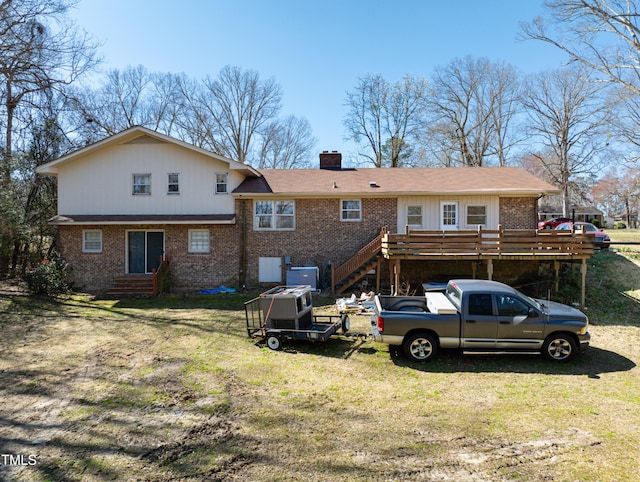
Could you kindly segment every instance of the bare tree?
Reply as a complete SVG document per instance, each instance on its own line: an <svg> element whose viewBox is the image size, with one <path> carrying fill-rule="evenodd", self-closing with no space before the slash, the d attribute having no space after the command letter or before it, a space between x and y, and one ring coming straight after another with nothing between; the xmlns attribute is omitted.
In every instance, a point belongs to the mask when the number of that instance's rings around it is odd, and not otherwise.
<svg viewBox="0 0 640 482"><path fill-rule="evenodd" d="M241 162L251 163L251 141L264 125L276 118L281 106L281 87L272 79L262 80L256 71L244 70L238 67L226 66L220 72L216 79L206 78L198 99L194 101L194 108L201 111L208 121L212 123L211 131L215 139L214 147L217 152Z"/></svg>
<svg viewBox="0 0 640 482"><path fill-rule="evenodd" d="M629 168L620 173L617 168L614 166L606 172L592 189L592 194L595 202L604 209L609 216L620 215L624 212L624 218L630 228L634 218L640 208L640 169L636 168Z"/></svg>
<svg viewBox="0 0 640 482"><path fill-rule="evenodd" d="M522 38L540 40L555 46L566 53L570 62L578 62L598 73L600 79L616 83L640 96L640 29L638 25L640 14L637 0L549 0L545 2L552 16L546 21L539 17L530 22L522 25Z"/></svg>
<svg viewBox="0 0 640 482"><path fill-rule="evenodd" d="M428 93L428 84L426 80L405 75L401 81L391 84L383 79L379 74L372 74L358 80L358 84L353 91L347 93L347 101L348 111L344 123L349 138L362 145L364 150L360 154L376 167L401 167L407 165L407 159L403 154L409 147L419 133L420 127L423 125Z"/></svg>
<svg viewBox="0 0 640 482"><path fill-rule="evenodd" d="M285 169L309 167L312 150L317 142L311 133L311 128L307 120L293 116L289 116L281 120L277 120L269 124L261 132L261 142L259 162L257 168L262 169Z"/></svg>
<svg viewBox="0 0 640 482"><path fill-rule="evenodd" d="M584 68L570 68L532 77L527 81L523 103L529 119L528 128L534 143L539 143L542 147L543 154L531 153L539 161L548 179L562 191L563 213L567 217L570 211L569 207L572 191L578 192L582 191L582 178L590 175L598 170L607 146L606 130L609 120L609 110L601 95L605 85L592 82Z"/></svg>
<svg viewBox="0 0 640 482"><path fill-rule="evenodd" d="M128 67L123 70L115 69L108 71L100 87L96 89L87 88L76 92L73 97L76 110L76 123L79 127L88 122L85 141L93 141L95 136L109 136L135 125L140 125L170 135L177 129L177 118L180 112L181 94L178 76L168 73L150 73L141 65L134 67Z"/></svg>
<svg viewBox="0 0 640 482"><path fill-rule="evenodd" d="M454 165L481 166L492 160L501 166L506 164L509 149L513 146L511 124L517 112L519 93L519 78L513 67L500 63L493 63L486 59L475 59L469 56L463 59L456 59L443 68L436 69L432 82L433 88L425 139L432 145L432 151L440 161L440 165Z"/></svg>
<svg viewBox="0 0 640 482"><path fill-rule="evenodd" d="M10 182L13 147L13 133L16 128L14 124L16 112L35 93L58 88L71 84L81 75L95 66L95 47L85 34L80 34L75 26L66 17L67 10L75 3L71 0L3 0L0 6L0 97L3 109L2 113L4 133L4 154L1 167L0 180L6 185Z"/></svg>

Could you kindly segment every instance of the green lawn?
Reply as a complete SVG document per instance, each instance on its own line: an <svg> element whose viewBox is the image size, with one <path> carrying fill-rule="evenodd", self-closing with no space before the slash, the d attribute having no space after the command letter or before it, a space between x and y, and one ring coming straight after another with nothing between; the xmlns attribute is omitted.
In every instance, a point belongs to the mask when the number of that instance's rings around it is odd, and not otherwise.
<svg viewBox="0 0 640 482"><path fill-rule="evenodd" d="M0 466L0 480L71 481L138 480L152 481L249 480L350 481L354 480L533 481L640 481L640 376L637 365L640 355L640 267L633 254L615 249L600 252L589 261L587 299L593 343L589 351L569 364L554 364L536 357L464 357L454 350L425 365L410 364L402 355L368 339L339 337L324 343L295 343L276 353L246 336L242 304L250 295L169 296L151 300L97 300L83 294L52 300L6 293L0 297L0 399L0 453L35 457L36 465ZM368 331L369 316L352 315L354 331ZM332 312L333 299L314 299L318 312Z"/></svg>

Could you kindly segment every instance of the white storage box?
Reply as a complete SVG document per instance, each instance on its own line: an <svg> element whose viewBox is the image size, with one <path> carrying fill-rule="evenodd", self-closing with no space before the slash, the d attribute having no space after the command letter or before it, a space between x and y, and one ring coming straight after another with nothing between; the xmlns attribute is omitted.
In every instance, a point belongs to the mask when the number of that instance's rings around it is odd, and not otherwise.
<svg viewBox="0 0 640 482"><path fill-rule="evenodd" d="M457 310L455 306L451 303L444 293L438 292L426 292L425 295L427 302L427 307L431 313L438 314L456 314Z"/></svg>

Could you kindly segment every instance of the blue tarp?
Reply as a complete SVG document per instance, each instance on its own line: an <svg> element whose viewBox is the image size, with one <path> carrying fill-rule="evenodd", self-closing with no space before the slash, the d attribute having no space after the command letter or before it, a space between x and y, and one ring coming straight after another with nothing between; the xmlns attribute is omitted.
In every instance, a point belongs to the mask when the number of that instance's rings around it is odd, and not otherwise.
<svg viewBox="0 0 640 482"><path fill-rule="evenodd" d="M198 294L212 294L231 293L236 293L236 289L232 288L225 287L224 285L220 286L220 287L212 289L207 289L199 291Z"/></svg>

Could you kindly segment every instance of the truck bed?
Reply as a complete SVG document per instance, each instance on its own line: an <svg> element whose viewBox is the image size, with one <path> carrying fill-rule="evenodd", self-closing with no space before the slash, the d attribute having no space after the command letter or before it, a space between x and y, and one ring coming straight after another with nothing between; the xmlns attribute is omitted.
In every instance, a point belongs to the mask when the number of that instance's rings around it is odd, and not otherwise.
<svg viewBox="0 0 640 482"><path fill-rule="evenodd" d="M457 314L457 309L442 292L428 292L423 296L378 296L379 305L378 308L379 312L386 311L412 312L421 313L446 314Z"/></svg>

